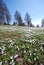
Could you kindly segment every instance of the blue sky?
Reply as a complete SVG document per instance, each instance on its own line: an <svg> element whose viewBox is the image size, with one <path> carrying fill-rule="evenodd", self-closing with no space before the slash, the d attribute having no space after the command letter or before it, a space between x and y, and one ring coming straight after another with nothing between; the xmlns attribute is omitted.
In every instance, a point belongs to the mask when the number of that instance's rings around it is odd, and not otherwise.
<svg viewBox="0 0 44 65"><path fill-rule="evenodd" d="M28 12L29 13L32 20L32 23L36 26L38 23L40 26L42 18L44 18L44 0L4 0L4 1L6 4L10 12L12 17L12 22L14 19L14 14L17 9L20 13L23 19L24 19L26 12Z"/></svg>

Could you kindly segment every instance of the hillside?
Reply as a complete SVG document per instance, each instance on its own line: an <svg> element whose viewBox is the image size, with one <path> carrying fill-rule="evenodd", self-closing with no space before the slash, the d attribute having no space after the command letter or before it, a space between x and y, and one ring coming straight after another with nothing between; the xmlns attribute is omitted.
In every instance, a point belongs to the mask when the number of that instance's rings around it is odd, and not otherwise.
<svg viewBox="0 0 44 65"><path fill-rule="evenodd" d="M26 27L18 26L0 26L0 65L42 65L40 64L44 65L44 28L38 27L40 28L34 27L28 27L24 26Z"/></svg>

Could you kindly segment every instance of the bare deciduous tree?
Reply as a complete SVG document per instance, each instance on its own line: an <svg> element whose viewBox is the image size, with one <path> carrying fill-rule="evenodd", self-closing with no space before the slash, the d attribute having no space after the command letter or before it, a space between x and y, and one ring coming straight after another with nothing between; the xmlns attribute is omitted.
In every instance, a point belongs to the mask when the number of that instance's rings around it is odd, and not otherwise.
<svg viewBox="0 0 44 65"><path fill-rule="evenodd" d="M42 20L42 27L44 27L44 17Z"/></svg>
<svg viewBox="0 0 44 65"><path fill-rule="evenodd" d="M28 26L30 26L31 22L31 19L29 14L27 12L25 16L25 21L26 21Z"/></svg>
<svg viewBox="0 0 44 65"><path fill-rule="evenodd" d="M7 23L8 25L11 19L11 17L8 9L6 5L3 1L4 0L0 0L0 24L5 24L3 23L7 21Z"/></svg>
<svg viewBox="0 0 44 65"><path fill-rule="evenodd" d="M22 23L22 18L19 12L17 10L15 13L15 19L19 26L23 26L22 25L23 21Z"/></svg>

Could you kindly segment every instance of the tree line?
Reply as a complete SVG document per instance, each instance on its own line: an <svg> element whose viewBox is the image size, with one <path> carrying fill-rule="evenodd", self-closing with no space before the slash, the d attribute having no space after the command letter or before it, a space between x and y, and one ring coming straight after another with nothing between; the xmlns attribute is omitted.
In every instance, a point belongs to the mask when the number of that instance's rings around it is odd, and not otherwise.
<svg viewBox="0 0 44 65"><path fill-rule="evenodd" d="M11 15L6 5L3 1L4 0L0 0L0 26L1 24L6 25L10 25L11 21ZM28 12L25 14L24 21L25 21L24 23L21 15L20 12L16 11L14 14L14 18L13 25L24 26L26 25L27 23L27 26L34 27L33 23L32 25L30 14ZM41 26L43 27L44 25L44 17L42 20ZM36 26L39 27L39 25ZM26 24L25 23L26 21Z"/></svg>

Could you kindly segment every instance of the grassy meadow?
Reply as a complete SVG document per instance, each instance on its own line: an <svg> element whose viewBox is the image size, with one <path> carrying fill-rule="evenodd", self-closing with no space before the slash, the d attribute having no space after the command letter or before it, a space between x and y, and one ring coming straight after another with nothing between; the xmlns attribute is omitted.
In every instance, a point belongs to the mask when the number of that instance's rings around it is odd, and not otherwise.
<svg viewBox="0 0 44 65"><path fill-rule="evenodd" d="M16 26L2 26L4 27L0 26L0 65L44 65L44 28L38 28L34 27L36 28L24 27L22 27L18 26L20 27Z"/></svg>

